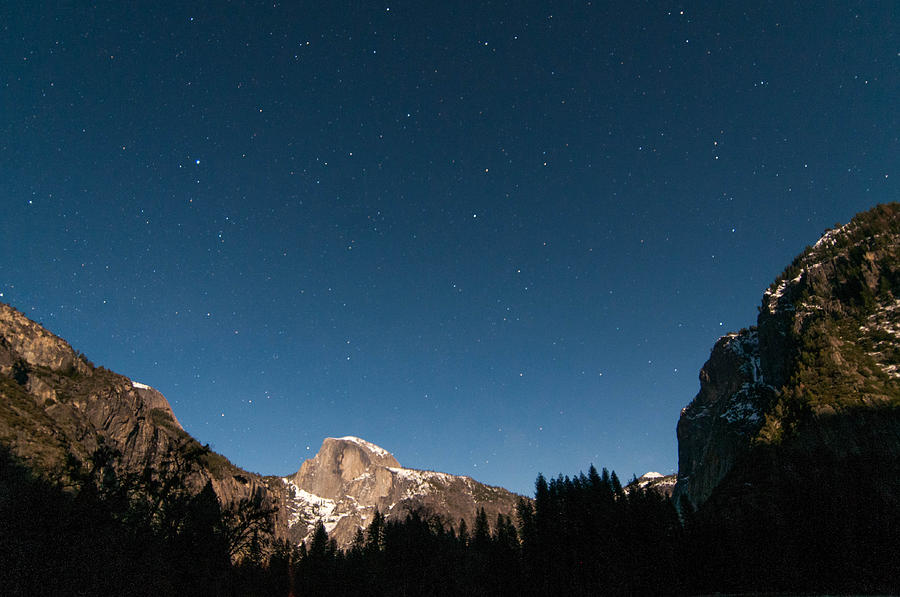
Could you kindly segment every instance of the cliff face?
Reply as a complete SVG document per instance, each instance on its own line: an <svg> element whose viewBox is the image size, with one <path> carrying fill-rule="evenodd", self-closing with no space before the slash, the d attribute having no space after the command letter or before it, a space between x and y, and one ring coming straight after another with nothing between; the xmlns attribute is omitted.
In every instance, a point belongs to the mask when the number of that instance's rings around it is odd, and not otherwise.
<svg viewBox="0 0 900 597"><path fill-rule="evenodd" d="M184 431L164 396L153 388L91 364L65 342L9 306L0 303L0 440L38 471L53 479L66 475L66 460L70 455L85 463L101 444L116 450L122 454L120 468L134 472L146 467L156 469L183 445L200 445ZM269 507L277 500L257 475L245 473L217 454L211 453L195 465L186 480L197 491L209 480L224 506L247 500Z"/></svg>
<svg viewBox="0 0 900 597"><path fill-rule="evenodd" d="M201 447L181 426L164 395L151 387L93 365L62 340L11 307L0 303L0 441L37 471L52 479L65 477L67 457L72 456L85 463L101 444L121 452L121 472L149 468L157 470L182 446ZM285 477L265 477L239 469L221 455L206 451L187 476L187 482L195 492L210 482L222 506L228 510L246 501L274 511L273 535L299 543L308 538L320 520L342 548L349 546L358 527L366 526L377 508L389 519L402 517L415 509L455 524L463 517L471 527L478 509L483 507L493 521L498 512L512 516L518 497L503 489L486 486L466 477L402 468L392 454L359 438L326 439L316 457L305 462L296 474Z"/></svg>
<svg viewBox="0 0 900 597"><path fill-rule="evenodd" d="M884 420L886 427L878 431L888 438L897 437L893 415L878 417L900 405L900 206L893 203L856 216L848 225L827 232L815 245L806 249L764 293L756 327L720 338L700 374L701 390L683 411L677 427L679 446L679 470L675 498L688 497L695 506L703 503L732 469L756 446L777 446L789 450L803 449L836 455L870 444L859 435L865 432L851 420L864 410L866 421ZM895 452L900 458L900 441Z"/></svg>
<svg viewBox="0 0 900 597"><path fill-rule="evenodd" d="M679 469L675 494L679 499L685 495L695 504L702 503L725 475L749 449L753 438L764 424L764 413L774 394L772 388L763 382L760 367L758 332L754 328L721 337L713 348L710 358L700 371L700 391L693 401L683 410L677 426Z"/></svg>
<svg viewBox="0 0 900 597"><path fill-rule="evenodd" d="M60 374L77 374L88 375L92 369L84 359L78 356L66 342L52 334L11 307L0 303L0 372L9 375L16 360L20 360L30 367L41 368Z"/></svg>
<svg viewBox="0 0 900 597"><path fill-rule="evenodd" d="M288 491L289 534L296 541L304 540L314 529L316 522L321 520L329 533L342 547L350 544L358 528L367 526L378 509L388 520L405 517L408 512L417 511L441 517L446 522L454 525L464 518L470 527L474 524L474 516L480 508L484 508L489 520L494 521L498 513L512 515L519 497L505 489L484 485L469 478L436 472L402 468L390 452L359 438L350 436L341 438L326 438L315 458L305 461L297 473L281 479Z"/></svg>
<svg viewBox="0 0 900 597"><path fill-rule="evenodd" d="M181 430L165 400L160 401L151 391L135 388L130 380L102 369L96 369L73 351L69 345L10 307L0 304L0 373L4 398L0 405L0 439L12 445L18 453L45 470L51 470L62 465L68 451L83 460L95 449L102 437L127 453L134 463L148 459L177 439L177 432ZM164 432L147 423L152 418L169 421L173 429Z"/></svg>
<svg viewBox="0 0 900 597"><path fill-rule="evenodd" d="M326 438L315 458L305 461L298 472L290 478L291 483L325 499L335 500L340 499L349 493L363 495L370 498L386 496L389 488L389 476L385 471L390 467L399 468L400 465L393 456L379 447L358 438L347 437L339 439Z"/></svg>

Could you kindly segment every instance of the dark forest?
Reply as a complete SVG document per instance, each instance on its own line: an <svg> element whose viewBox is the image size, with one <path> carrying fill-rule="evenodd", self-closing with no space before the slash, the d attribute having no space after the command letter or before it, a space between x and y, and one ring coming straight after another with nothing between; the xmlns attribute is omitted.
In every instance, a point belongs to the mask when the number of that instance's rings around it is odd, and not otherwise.
<svg viewBox="0 0 900 597"><path fill-rule="evenodd" d="M896 589L898 553L891 529L900 528L897 507L879 498L878 480L871 476L855 486L831 471L847 470L836 463L809 462L820 483L799 485L775 481L749 505L736 506L734 496L715 496L699 511L684 503L679 513L669 499L655 492L623 487L615 473L590 467L587 474L536 479L534 499L521 499L514 519L500 515L492 521L481 511L471 529L462 521L448 521L415 510L399 521L377 516L347 550L339 550L320 524L308 546L266 540L270 514L258 504L244 503L232 510L222 510L209 484L198 492L187 491L180 476L196 453L179 453L166 462L164 473L145 471L131 475L115 474L116 452L100 448L87 463L70 461L70 481L63 485L38 478L4 449L0 464L0 559L3 571L0 590L5 595L63 594L82 595L604 595L695 594L717 592L890 592ZM883 472L878 463L856 463L863 472Z"/></svg>

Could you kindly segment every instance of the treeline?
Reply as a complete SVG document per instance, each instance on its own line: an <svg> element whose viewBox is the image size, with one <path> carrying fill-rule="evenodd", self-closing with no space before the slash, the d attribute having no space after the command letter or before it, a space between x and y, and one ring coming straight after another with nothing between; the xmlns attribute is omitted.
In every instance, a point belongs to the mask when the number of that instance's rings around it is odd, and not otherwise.
<svg viewBox="0 0 900 597"><path fill-rule="evenodd" d="M181 446L155 466L131 473L123 473L120 466L121 454L102 444L85 463L70 456L64 481L54 483L36 476L4 446L0 446L0 595L241 595L241 566L232 566L232 560L240 559L262 565L264 540L270 528L272 512L249 500L230 508L222 508L210 484L194 489L188 479L206 449L193 442Z"/></svg>
<svg viewBox="0 0 900 597"><path fill-rule="evenodd" d="M272 512L247 501L234 510L223 510L210 486L191 492L182 478L196 452L176 453L157 470L131 475L114 474L116 453L101 448L87 463L71 463L72 487L62 487L34 477L5 450L0 453L0 595L238 595L242 596L363 595L682 595L727 592L895 592L898 586L900 554L896 545L900 517L895 498L899 474L897 460L840 462L817 455L791 461L807 468L773 471L777 458L748 462L727 485L732 491L716 493L697 513L686 503L679 514L668 498L633 486L625 491L614 473L593 469L573 477L537 478L533 500L521 499L514 517L500 515L491 521L481 509L472 527L414 510L401 520L387 520L377 513L366 530L360 529L349 549L340 550L320 523L308 544L296 546L282 541L269 542ZM764 486L758 482L760 470L772 481Z"/></svg>
<svg viewBox="0 0 900 597"><path fill-rule="evenodd" d="M669 500L656 493L635 489L626 493L614 473L598 473L592 466L588 474L549 480L538 476L535 499L519 501L515 519L501 514L490 521L482 508L470 529L464 519L454 523L420 512L409 512L403 520L387 520L377 513L366 531L359 530L353 544L345 551L340 551L319 524L308 546L293 548L280 544L268 566L270 584L257 594L330 595L411 595L432 596L455 595L536 595L671 594L681 592L677 572L680 522Z"/></svg>

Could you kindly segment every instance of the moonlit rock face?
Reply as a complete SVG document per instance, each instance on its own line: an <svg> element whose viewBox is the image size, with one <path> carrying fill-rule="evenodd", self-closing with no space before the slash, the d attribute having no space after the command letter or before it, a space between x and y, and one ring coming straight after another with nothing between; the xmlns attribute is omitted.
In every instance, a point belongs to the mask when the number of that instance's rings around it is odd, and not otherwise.
<svg viewBox="0 0 900 597"><path fill-rule="evenodd" d="M399 468L400 464L389 452L375 445L355 437L350 436L342 438L326 438L315 458L305 461L300 470L294 477L296 485L318 496L330 499L341 499L346 493L344 485L361 477L371 469L394 467ZM382 493L376 489L375 493Z"/></svg>
<svg viewBox="0 0 900 597"><path fill-rule="evenodd" d="M765 406L770 402L774 389L765 384L760 369L759 335L756 329L745 329L738 333L726 335L718 340L700 373L700 390L692 402L683 410L677 426L679 461L678 484L673 492L677 502L685 495L693 505L701 505L733 466L749 449L749 442L762 426Z"/></svg>
<svg viewBox="0 0 900 597"><path fill-rule="evenodd" d="M131 380L132 386L137 392L149 409L157 409L161 410L171 417L172 421L178 428L183 430L183 427L178 420L167 399L157 390L149 385Z"/></svg>
<svg viewBox="0 0 900 597"><path fill-rule="evenodd" d="M9 305L0 303L0 342L4 343L20 358L30 365L36 367L44 367L60 373L75 371L82 375L87 375L91 372L85 361L77 355L68 343L56 336Z"/></svg>
<svg viewBox="0 0 900 597"><path fill-rule="evenodd" d="M682 412L678 425L679 474L675 493L676 501L686 496L695 507L702 504L756 445L782 442L784 433L797 437L797 425L789 417L795 406L782 410L783 400L797 398L799 407L810 410L812 417L801 425L805 433L820 433L817 428L823 417L871 408L895 400L895 384L900 375L896 348L900 343L900 305L893 282L900 270L900 207L891 203L857 215L850 223L826 232L815 245L802 252L764 292L755 327L723 337L716 344L700 374L700 392ZM830 431L819 436L815 449L827 454L859 440L848 430L846 436Z"/></svg>
<svg viewBox="0 0 900 597"><path fill-rule="evenodd" d="M337 441L352 442L377 455L393 458L393 456L386 450L372 443L355 436L344 436L335 440ZM326 438L326 441L331 440L335 438Z"/></svg>
<svg viewBox="0 0 900 597"><path fill-rule="evenodd" d="M23 440L14 445L18 456L29 459L35 468L53 478L65 472L69 454L86 461L101 441L124 454L123 467L141 471L146 466L158 467L181 446L198 446L178 422L167 399L157 389L102 368L94 368L67 343L11 307L0 303L0 376L15 387L15 396L0 390L3 400L13 400L24 408L0 411L0 437L21 436ZM436 516L450 525L463 519L472 528L477 511L483 507L492 521L500 514L513 517L519 497L499 487L484 486L467 477L403 468L389 451L355 436L325 439L318 454L289 477L266 477L238 468L221 456L197 464L185 483L198 491L209 482L223 508L237 507L247 499L275 512L270 538L286 539L296 544L309 539L319 521L342 549L350 546L358 530L369 526L377 510L389 520L401 520L413 511Z"/></svg>
<svg viewBox="0 0 900 597"><path fill-rule="evenodd" d="M296 474L281 479L288 494L285 503L289 535L293 541L305 541L314 530L316 522L322 522L332 538L343 548L349 545L358 529L368 526L377 509L389 519L401 519L410 511L430 512L455 525L463 517L472 525L478 508L484 507L490 517L514 514L518 496L500 488L485 486L469 478L444 473L403 468L392 454L378 446L355 436L326 438L316 456L304 462Z"/></svg>

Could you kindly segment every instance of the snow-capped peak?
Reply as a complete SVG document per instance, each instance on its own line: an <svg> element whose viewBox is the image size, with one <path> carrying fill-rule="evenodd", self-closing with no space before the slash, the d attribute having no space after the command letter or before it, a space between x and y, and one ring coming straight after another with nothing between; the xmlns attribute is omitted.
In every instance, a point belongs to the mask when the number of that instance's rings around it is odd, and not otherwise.
<svg viewBox="0 0 900 597"><path fill-rule="evenodd" d="M346 436L338 438L330 438L340 441L345 441L354 443L380 456L392 456L388 451L372 443L355 436Z"/></svg>

